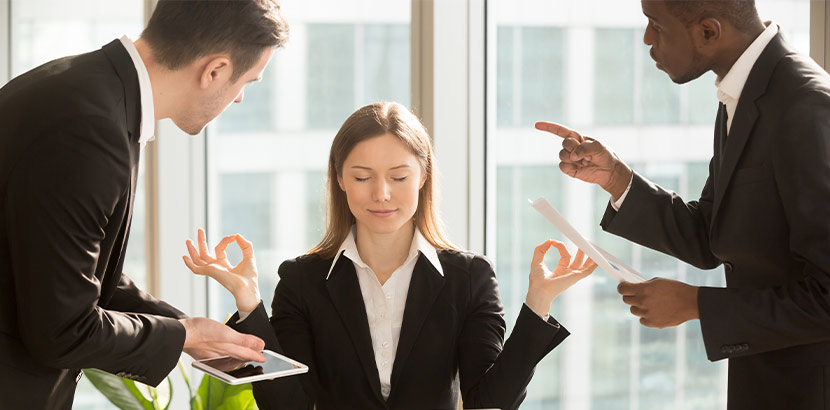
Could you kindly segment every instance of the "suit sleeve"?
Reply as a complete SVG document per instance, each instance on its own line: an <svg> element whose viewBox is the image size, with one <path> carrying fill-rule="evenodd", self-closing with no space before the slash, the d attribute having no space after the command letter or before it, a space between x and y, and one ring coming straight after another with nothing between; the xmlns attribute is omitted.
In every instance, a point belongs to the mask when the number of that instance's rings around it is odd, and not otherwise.
<svg viewBox="0 0 830 410"><path fill-rule="evenodd" d="M662 188L635 173L633 177L631 188L619 211L615 211L612 206L608 205L601 221L602 228L606 231L625 238L639 244L662 252L702 269L712 269L720 265L721 261L711 253L709 240L714 192L712 178L712 163L710 162L709 176L698 201L685 202L675 193Z"/></svg>
<svg viewBox="0 0 830 410"><path fill-rule="evenodd" d="M151 295L138 288L135 284L126 274L122 274L115 293L105 307L107 309L123 312L142 313L179 319L187 318L188 316L174 307L163 301L157 299Z"/></svg>
<svg viewBox="0 0 830 410"><path fill-rule="evenodd" d="M830 97L816 93L800 99L798 103L790 105L772 151L774 176L783 209L789 228L788 241L779 245L788 248L796 266L802 266L800 272L782 272L782 277L795 278L782 286L748 289L701 288L698 297L702 331L708 356L713 360L759 353L794 346L830 340L830 205Z"/></svg>
<svg viewBox="0 0 830 410"><path fill-rule="evenodd" d="M26 157L19 160L8 182L6 219L20 334L23 344L36 360L45 366L57 368L98 368L109 372L130 374L135 379L151 385L157 385L177 363L185 338L184 327L175 319L136 313L123 313L98 306L102 286L95 275L105 228L108 223L121 223L121 215L113 215L116 204L128 194L129 168L129 147L118 145L111 136L124 133L105 118L83 118L68 124L49 138L49 142L30 149Z"/></svg>
<svg viewBox="0 0 830 410"><path fill-rule="evenodd" d="M283 263L279 269L280 280L276 288L272 306L272 317L269 319L262 303L241 323L236 323L239 317L238 312L227 323L237 331L254 335L264 339L266 348L285 355L307 365L309 369L308 373L253 383L253 393L259 408L266 410L275 409L312 409L316 400L316 371L314 358L312 334L302 298L300 275L293 263L289 261Z"/></svg>
<svg viewBox="0 0 830 410"><path fill-rule="evenodd" d="M477 256L471 264L471 307L460 336L458 347L460 385L464 406L468 408L484 408L517 409L526 395L526 388L534 372L536 364L569 335L568 331L551 318L546 322L524 304L511 335L505 342L505 323L495 274L490 263Z"/></svg>

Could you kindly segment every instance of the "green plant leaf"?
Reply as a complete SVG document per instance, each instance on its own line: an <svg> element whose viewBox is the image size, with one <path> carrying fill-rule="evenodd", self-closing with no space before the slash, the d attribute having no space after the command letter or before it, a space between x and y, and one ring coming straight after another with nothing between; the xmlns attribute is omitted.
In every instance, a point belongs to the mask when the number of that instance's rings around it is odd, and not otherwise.
<svg viewBox="0 0 830 410"><path fill-rule="evenodd" d="M90 381L106 398L120 409L125 410L153 410L153 404L135 387L135 383L131 380L125 379L97 369L83 369L85 375Z"/></svg>
<svg viewBox="0 0 830 410"><path fill-rule="evenodd" d="M178 367L184 380L186 386L188 390L188 394L190 398L194 397L194 393L188 377L187 372L181 360L180 359L176 366Z"/></svg>
<svg viewBox="0 0 830 410"><path fill-rule="evenodd" d="M170 377L165 378L167 384L162 384L158 389L148 386L95 369L84 369L84 373L90 381L106 398L120 409L125 410L168 410L172 402L173 386ZM197 391L193 392L184 368L180 362L180 369L184 378L189 391L191 410L258 410L253 394L251 384L237 385L229 385L205 374Z"/></svg>
<svg viewBox="0 0 830 410"><path fill-rule="evenodd" d="M166 376L163 383L157 388L139 383L136 383L136 385L144 396L149 398L153 405L153 410L167 410L169 407L172 399L173 389L171 378Z"/></svg>
<svg viewBox="0 0 830 410"><path fill-rule="evenodd" d="M233 385L229 385L205 374L203 378L198 390L197 397L201 399L204 406L202 410L258 410L255 400L253 396L251 384Z"/></svg>
<svg viewBox="0 0 830 410"><path fill-rule="evenodd" d="M197 395L196 396L192 396L190 403L191 407L191 410L205 410L205 407L203 406L201 398Z"/></svg>

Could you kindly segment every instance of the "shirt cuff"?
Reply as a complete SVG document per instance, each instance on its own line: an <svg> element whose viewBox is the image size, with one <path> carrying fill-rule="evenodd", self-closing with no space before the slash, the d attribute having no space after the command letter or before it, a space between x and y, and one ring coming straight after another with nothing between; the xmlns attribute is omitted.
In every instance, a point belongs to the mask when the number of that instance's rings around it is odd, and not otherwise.
<svg viewBox="0 0 830 410"><path fill-rule="evenodd" d="M615 211L619 211L624 201L632 186L633 182L633 173L632 176L626 189L622 195L618 199L614 200L612 196L610 203L612 207L613 207Z"/></svg>
<svg viewBox="0 0 830 410"><path fill-rule="evenodd" d="M550 314L548 313L544 314L546 315L541 315L532 310L526 303L523 303L524 305L528 307L528 309L538 316L539 317L544 321L547 322L550 317Z"/></svg>
<svg viewBox="0 0 830 410"><path fill-rule="evenodd" d="M248 312L238 311L239 318L236 322L236 324L238 324L244 321L252 312Z"/></svg>

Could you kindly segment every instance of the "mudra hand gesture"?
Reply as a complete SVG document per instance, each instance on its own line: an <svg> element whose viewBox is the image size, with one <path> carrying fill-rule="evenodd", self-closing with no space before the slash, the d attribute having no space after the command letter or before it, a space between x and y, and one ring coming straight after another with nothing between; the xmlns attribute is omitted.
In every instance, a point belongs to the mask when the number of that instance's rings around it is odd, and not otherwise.
<svg viewBox="0 0 830 410"><path fill-rule="evenodd" d="M549 240L536 247L532 260L526 304L535 312L541 316L547 315L551 304L556 297L575 283L591 274L596 269L597 264L585 256L583 252L579 249L573 260L565 245L561 242ZM552 272L544 263L545 256L551 246L556 247L561 255L557 267Z"/></svg>
<svg viewBox="0 0 830 410"><path fill-rule="evenodd" d="M235 298L238 310L242 312L250 312L255 310L261 299L258 287L258 277L252 243L248 241L240 234L225 236L214 248L215 257L211 255L208 249L204 230L198 229L198 250L189 238L186 243L189 256L183 256L184 262L193 273L213 278L229 291ZM233 242L237 243L243 254L243 260L235 266L231 266L227 259L226 248Z"/></svg>

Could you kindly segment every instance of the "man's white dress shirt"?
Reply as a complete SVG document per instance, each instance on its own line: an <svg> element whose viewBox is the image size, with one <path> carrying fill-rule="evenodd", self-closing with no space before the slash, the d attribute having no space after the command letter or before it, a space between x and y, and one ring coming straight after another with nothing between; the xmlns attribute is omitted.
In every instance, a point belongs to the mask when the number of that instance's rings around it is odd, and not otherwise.
<svg viewBox="0 0 830 410"><path fill-rule="evenodd" d="M140 95L141 117L139 142L142 149L147 142L154 139L155 125L154 107L153 96L149 74L139 54L132 41L127 35L120 37L120 41L127 51L135 67L138 76L140 91Z"/></svg>
<svg viewBox="0 0 830 410"><path fill-rule="evenodd" d="M727 136L730 129L742 91L745 85L751 70L760 55L768 44L777 33L779 29L777 25L770 21L765 22L766 28L751 44L731 67L729 72L722 78L716 79L715 84L717 88L717 99L726 106L728 116L727 121Z"/></svg>

